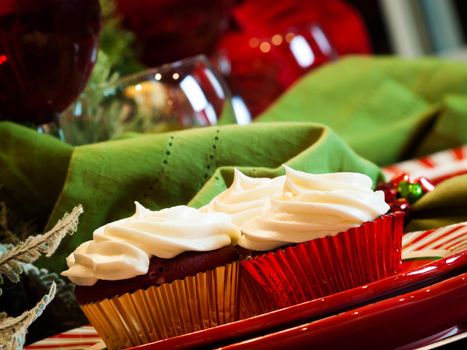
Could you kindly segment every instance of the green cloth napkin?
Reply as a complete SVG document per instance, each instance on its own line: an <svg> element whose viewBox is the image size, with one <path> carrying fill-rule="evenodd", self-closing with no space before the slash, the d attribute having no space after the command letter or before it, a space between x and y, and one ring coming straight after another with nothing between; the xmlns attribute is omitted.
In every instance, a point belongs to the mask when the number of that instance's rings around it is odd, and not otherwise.
<svg viewBox="0 0 467 350"><path fill-rule="evenodd" d="M467 143L467 64L431 58L413 59L403 59L392 57L346 57L335 63L316 70L299 81L262 115L258 117L258 121L277 121L281 120L308 121L323 123L330 127L346 141L357 153L379 165L384 165Z"/></svg>
<svg viewBox="0 0 467 350"><path fill-rule="evenodd" d="M412 208L412 217L406 229L408 231L424 230L447 225L458 222L467 221L467 175L462 175L454 177L443 182L436 186L435 190L427 194L414 204Z"/></svg>
<svg viewBox="0 0 467 350"><path fill-rule="evenodd" d="M368 174L375 181L380 176L379 169L365 158L380 164L385 164L421 154L465 143L467 135L467 65L427 59L407 61L394 58L349 58L318 70L306 76L285 94L254 124L246 126L223 126L154 135L148 135L72 148L50 137L8 122L0 123L0 201L5 201L12 210L28 219L37 217L40 222L48 219L48 228L79 202L85 206L78 232L72 237L67 237L52 258L43 260L39 263L53 271L61 271L65 266L65 257L80 243L90 238L94 229L107 222L130 215L134 210L135 199L151 209L189 203L197 208L231 184L234 166L252 176L275 176L284 172L280 165L285 163L297 169L313 172L354 171ZM463 219L466 206L467 188L458 183L448 186L455 178L423 198L415 207L415 214L409 228L437 226ZM333 127L337 133L326 126L309 122L321 122ZM359 157L343 140L359 153Z"/></svg>
<svg viewBox="0 0 467 350"><path fill-rule="evenodd" d="M64 184L68 165L73 149L72 147L51 136L41 134L31 129L9 122L0 122L0 201L6 201L9 209L21 216L24 220L39 219L39 225L47 219Z"/></svg>
<svg viewBox="0 0 467 350"><path fill-rule="evenodd" d="M71 159L65 184L49 220L49 226L56 222L64 213L78 203L83 203L85 211L81 218L78 233L64 240L52 259L42 259L43 266L55 271L65 269L65 257L80 243L91 238L93 230L107 222L131 215L135 207L133 201L138 201L148 208L157 209L187 203L197 207L207 203L212 197L229 186L233 177L233 168L237 167L250 176L276 176L284 173L281 165L286 163L297 169L317 173L341 171L355 171L368 174L375 182L380 174L378 167L358 156L331 130L324 126L307 123L269 123L244 126L234 126L214 127L139 137L78 147L74 151Z"/></svg>

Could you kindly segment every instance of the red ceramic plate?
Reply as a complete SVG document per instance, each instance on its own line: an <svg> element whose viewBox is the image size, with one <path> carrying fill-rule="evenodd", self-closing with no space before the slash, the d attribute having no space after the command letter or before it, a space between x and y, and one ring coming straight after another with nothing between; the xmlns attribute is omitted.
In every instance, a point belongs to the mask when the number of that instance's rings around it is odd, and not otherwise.
<svg viewBox="0 0 467 350"><path fill-rule="evenodd" d="M277 332L233 344L221 348L227 350L268 349L268 350L289 348L294 349L304 348L317 349L342 349L345 343L345 349L413 349L419 340L435 335L439 335L443 332L467 321L467 272L420 289L393 297L388 299L344 312L316 321L309 322Z"/></svg>

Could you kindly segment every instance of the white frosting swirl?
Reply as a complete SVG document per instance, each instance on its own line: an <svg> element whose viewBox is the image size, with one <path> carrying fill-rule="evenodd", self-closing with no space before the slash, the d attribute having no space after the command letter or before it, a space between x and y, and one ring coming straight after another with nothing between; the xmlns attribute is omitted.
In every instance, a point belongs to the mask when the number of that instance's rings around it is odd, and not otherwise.
<svg viewBox="0 0 467 350"><path fill-rule="evenodd" d="M352 227L358 227L364 222L371 221L390 210L382 191L372 191L372 179L365 175L357 173L349 173L311 174L294 170L285 166L286 172L286 179L283 192L271 198L270 206L263 211L259 216L246 222L241 227L243 233L238 244L245 248L260 251L266 251L290 244L303 242L327 236L333 236Z"/></svg>
<svg viewBox="0 0 467 350"><path fill-rule="evenodd" d="M207 205L199 209L204 212L219 212L226 213L232 216L233 223L240 225L246 221L260 214L266 204L268 204L271 196L281 193L285 180L285 176L276 177L272 179L268 178L253 178L245 175L237 169L234 170L234 179L232 185L226 190L217 196Z"/></svg>
<svg viewBox="0 0 467 350"><path fill-rule="evenodd" d="M222 213L202 213L196 209L185 206L178 206L158 211L151 211L136 203L136 212L133 216L107 224L97 229L93 234L93 240L83 243L66 259L69 269L61 273L76 284L89 286L96 283L98 279L107 280L117 280L130 278L147 273L151 256L169 259L187 251L211 251L236 243L240 236L239 228L231 222L230 216Z"/></svg>

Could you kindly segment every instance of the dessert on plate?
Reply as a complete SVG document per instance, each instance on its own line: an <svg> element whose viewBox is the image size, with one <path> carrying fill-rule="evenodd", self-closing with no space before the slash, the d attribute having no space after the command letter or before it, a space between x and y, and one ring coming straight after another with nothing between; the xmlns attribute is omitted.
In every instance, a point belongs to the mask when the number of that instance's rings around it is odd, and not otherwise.
<svg viewBox="0 0 467 350"><path fill-rule="evenodd" d="M82 309L110 350L138 345L238 320L239 307L238 303L239 259L235 245L239 238L240 232L237 225L232 224L230 215L219 213L202 213L196 209L185 206L178 206L158 211L151 211L136 203L136 212L133 216L104 225L94 232L93 239L80 245L67 259L68 269L62 273L77 285L76 295Z"/></svg>
<svg viewBox="0 0 467 350"><path fill-rule="evenodd" d="M142 344L219 325L273 309L288 306L365 284L400 271L403 213L390 213L382 191L373 191L371 177L357 173L310 174L285 167L286 175L273 178L251 178L235 170L233 184L201 209L179 206L156 211L149 210L136 203L136 212L133 216L104 225L94 232L93 239L80 245L67 259L68 269L62 273L77 285L76 291L77 299L86 315L110 349L114 349Z"/></svg>
<svg viewBox="0 0 467 350"><path fill-rule="evenodd" d="M399 272L401 261L401 243L403 227L403 213L388 214L389 206L385 201L383 191L372 191L372 180L367 175L356 173L309 174L286 167L285 183L280 194L274 195L259 215L241 224L242 235L238 245L251 251L251 258L242 261L242 266L276 307L284 307L365 284Z"/></svg>

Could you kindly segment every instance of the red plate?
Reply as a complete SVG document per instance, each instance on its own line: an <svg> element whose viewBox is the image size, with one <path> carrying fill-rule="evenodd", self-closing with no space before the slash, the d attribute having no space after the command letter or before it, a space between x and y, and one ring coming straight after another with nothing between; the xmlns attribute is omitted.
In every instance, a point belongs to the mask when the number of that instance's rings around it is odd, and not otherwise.
<svg viewBox="0 0 467 350"><path fill-rule="evenodd" d="M441 333L467 321L467 272L423 288L375 303L351 310L320 320L306 323L290 328L223 347L227 350L246 349L283 349L288 347L294 349L304 348L317 349L342 349L345 343L345 349L413 349L417 341Z"/></svg>

